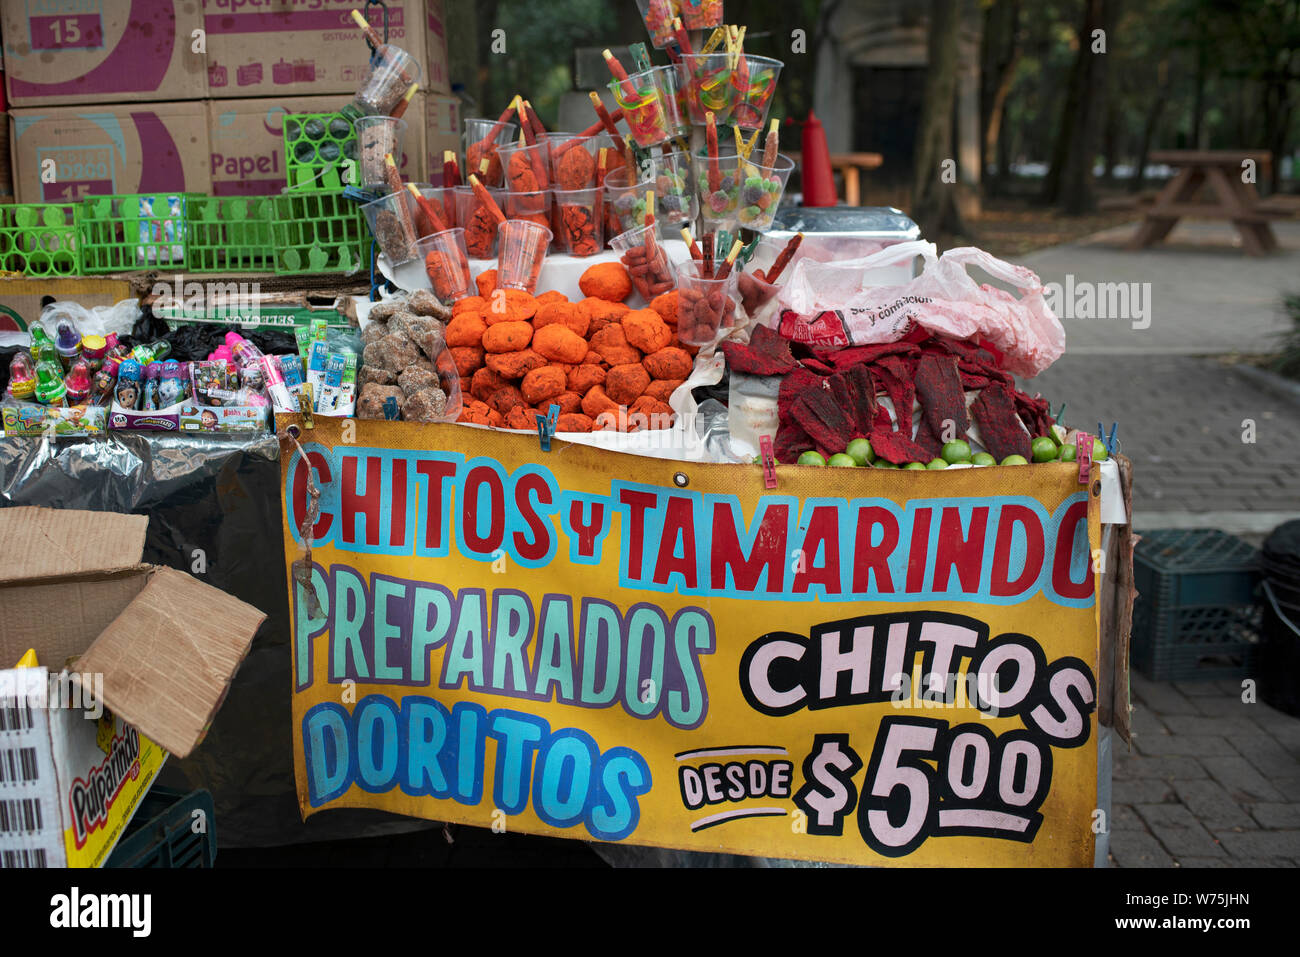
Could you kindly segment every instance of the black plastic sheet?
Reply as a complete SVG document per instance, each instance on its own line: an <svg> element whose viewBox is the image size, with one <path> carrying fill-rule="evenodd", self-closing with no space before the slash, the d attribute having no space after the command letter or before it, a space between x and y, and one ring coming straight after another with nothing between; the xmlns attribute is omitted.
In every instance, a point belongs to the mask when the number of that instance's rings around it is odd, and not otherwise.
<svg viewBox="0 0 1300 957"><path fill-rule="evenodd" d="M433 823L374 811L333 811L302 822L294 785L290 709L290 635L281 526L279 444L273 436L190 437L164 434L112 433L102 438L48 440L16 437L0 439L0 507L35 506L144 514L150 517L143 561L183 570L257 607L268 615L203 744L185 761L170 757L158 781L165 786L208 789L214 798L219 846L250 847L355 838L420 830Z"/></svg>

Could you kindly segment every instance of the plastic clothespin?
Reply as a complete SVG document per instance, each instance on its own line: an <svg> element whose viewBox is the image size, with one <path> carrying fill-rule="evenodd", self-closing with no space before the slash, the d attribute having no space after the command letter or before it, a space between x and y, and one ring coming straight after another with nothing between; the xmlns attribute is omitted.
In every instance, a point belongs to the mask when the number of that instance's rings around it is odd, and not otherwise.
<svg viewBox="0 0 1300 957"><path fill-rule="evenodd" d="M1114 455L1118 448L1116 434L1118 426L1117 422L1113 423L1108 437L1106 434L1103 425L1099 421L1098 426L1098 436L1107 450L1108 454Z"/></svg>
<svg viewBox="0 0 1300 957"><path fill-rule="evenodd" d="M650 57L645 43L637 43L629 46L629 52L632 58L636 72L642 72L650 69L652 65Z"/></svg>
<svg viewBox="0 0 1300 957"><path fill-rule="evenodd" d="M552 403L549 407L546 415L535 415L541 450L545 452L551 451L551 441L555 434L560 408L558 404Z"/></svg>
<svg viewBox="0 0 1300 957"><path fill-rule="evenodd" d="M399 416L399 411L395 397L390 396L385 399L382 407L385 419L389 421L397 420Z"/></svg>
<svg viewBox="0 0 1300 957"><path fill-rule="evenodd" d="M1090 435L1083 433L1079 433L1079 437L1076 443L1079 472L1078 483L1086 486L1090 482L1092 462L1093 446Z"/></svg>
<svg viewBox="0 0 1300 957"><path fill-rule="evenodd" d="M773 441L770 435L762 435L759 440L761 461L763 469L765 488L774 490L777 486L777 478L775 470L775 462Z"/></svg>
<svg viewBox="0 0 1300 957"><path fill-rule="evenodd" d="M1049 413L1051 418L1059 424L1063 418L1066 406L1066 402L1062 402L1060 409L1053 413L1049 403Z"/></svg>
<svg viewBox="0 0 1300 957"><path fill-rule="evenodd" d="M305 383L302 389L298 396L298 401L299 411L303 420L303 428L309 430L314 429L312 388L310 383Z"/></svg>

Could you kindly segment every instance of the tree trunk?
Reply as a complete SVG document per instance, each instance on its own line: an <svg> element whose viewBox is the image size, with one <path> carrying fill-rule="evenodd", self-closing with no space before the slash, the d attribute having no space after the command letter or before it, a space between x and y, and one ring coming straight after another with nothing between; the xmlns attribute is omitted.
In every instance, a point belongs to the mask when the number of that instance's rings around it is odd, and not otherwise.
<svg viewBox="0 0 1300 957"><path fill-rule="evenodd" d="M987 71L986 82L985 125L983 143L983 163L985 170L999 162L999 141L1004 124L1007 100L1012 87L1021 52L1020 35L1020 0L997 0L986 18L986 43L989 53L985 60ZM986 192L991 196L1000 193L1003 186L1000 165L999 171L992 180L987 182Z"/></svg>
<svg viewBox="0 0 1300 957"><path fill-rule="evenodd" d="M912 191L912 215L925 237L935 241L943 233L965 232L956 203L957 182L953 152L953 113L956 90L961 0L931 0L927 66L922 112L918 132Z"/></svg>
<svg viewBox="0 0 1300 957"><path fill-rule="evenodd" d="M1141 192L1145 184L1145 170L1154 137L1161 117L1169 98L1169 65L1167 60L1163 60L1157 68L1158 86L1154 93L1144 126L1134 175L1130 183L1130 192L1137 193Z"/></svg>
<svg viewBox="0 0 1300 957"><path fill-rule="evenodd" d="M1110 41L1117 0L1085 0L1083 20L1078 32L1079 49L1071 74L1061 122L1044 191L1044 201L1054 204L1061 202L1065 213L1077 215L1091 211L1096 204L1092 189L1092 170L1100 124L1106 98L1106 54L1093 52L1093 33L1104 29L1107 45Z"/></svg>

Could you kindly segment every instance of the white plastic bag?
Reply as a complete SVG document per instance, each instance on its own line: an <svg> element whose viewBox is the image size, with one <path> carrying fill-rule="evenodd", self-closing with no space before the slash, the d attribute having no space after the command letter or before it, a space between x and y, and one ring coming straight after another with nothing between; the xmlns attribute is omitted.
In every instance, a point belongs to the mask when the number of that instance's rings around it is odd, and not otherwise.
<svg viewBox="0 0 1300 957"><path fill-rule="evenodd" d="M894 245L864 259L826 263L801 260L782 294L781 332L788 338L816 346L840 346L885 343L903 338L916 323L934 333L960 339L983 338L1004 354L1009 371L1029 378L1039 374L1064 353L1065 331L1046 303L1041 279L1028 268L1007 263L973 247L956 248L936 257L934 244L918 241ZM873 282L873 271L909 261L919 255L925 262L919 276L903 284L878 285ZM967 271L972 264L1019 291L1019 297L990 285L977 283Z"/></svg>

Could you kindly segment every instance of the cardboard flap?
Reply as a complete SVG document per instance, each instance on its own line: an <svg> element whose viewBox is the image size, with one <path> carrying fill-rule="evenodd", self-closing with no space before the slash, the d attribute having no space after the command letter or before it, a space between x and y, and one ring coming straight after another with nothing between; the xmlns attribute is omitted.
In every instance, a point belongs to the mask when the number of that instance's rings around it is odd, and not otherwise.
<svg viewBox="0 0 1300 957"><path fill-rule="evenodd" d="M141 563L148 522L147 516L78 510L29 507L0 509L0 583L45 579L130 568Z"/></svg>
<svg viewBox="0 0 1300 957"><path fill-rule="evenodd" d="M251 606L178 570L158 566L145 587L99 637L78 662L79 672L103 674L104 705L170 752L184 759L201 741L257 631L266 614Z"/></svg>

